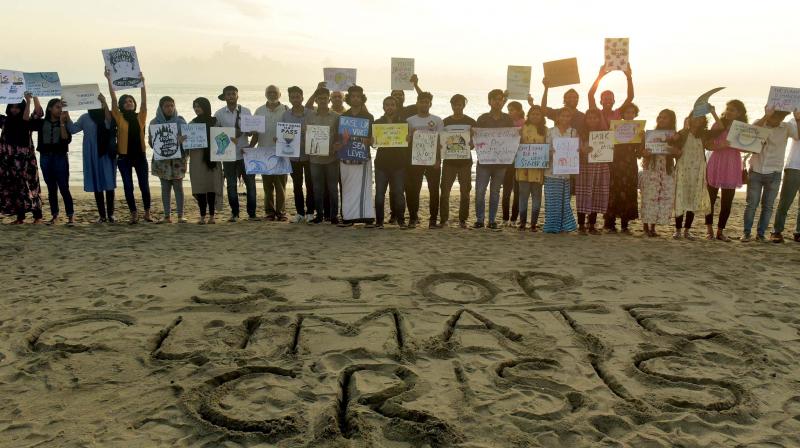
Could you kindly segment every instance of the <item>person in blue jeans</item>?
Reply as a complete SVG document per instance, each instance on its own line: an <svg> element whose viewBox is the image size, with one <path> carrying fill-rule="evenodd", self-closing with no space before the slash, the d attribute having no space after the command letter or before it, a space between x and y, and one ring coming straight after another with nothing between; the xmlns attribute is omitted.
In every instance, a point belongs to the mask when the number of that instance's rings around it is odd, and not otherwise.
<svg viewBox="0 0 800 448"><path fill-rule="evenodd" d="M496 164L482 164L478 161L476 172L476 196L475 200L476 212L476 221L473 228L483 228L485 217L485 195L488 186L490 190L489 213L488 227L493 230L498 228L495 221L500 198L500 190L504 180L506 165ZM477 128L513 128L514 124L511 116L502 111L506 98L503 91L499 89L494 89L488 93L488 103L491 111L482 115L477 120Z"/></svg>
<svg viewBox="0 0 800 448"><path fill-rule="evenodd" d="M785 240L782 235L785 225L786 218L793 201L800 191L800 139L794 139L787 161L784 171L783 182L780 194L778 209L776 213L772 237L772 241L776 243L781 243ZM796 224L793 238L795 242L800 242L800 199L798 204Z"/></svg>
<svg viewBox="0 0 800 448"><path fill-rule="evenodd" d="M48 224L56 224L60 213L58 197L59 191L63 199L69 226L74 224L74 208L73 201L69 188L69 165L67 153L72 137L68 130L70 124L68 114L62 110L62 103L60 99L54 97L47 104L43 118L32 120L31 126L32 130L38 131L38 142L37 149L40 153L40 164L48 193L48 198L52 217Z"/></svg>
<svg viewBox="0 0 800 448"><path fill-rule="evenodd" d="M795 112L794 116L795 120L784 123L783 120L789 112L782 112L769 108L765 108L765 116L753 123L757 126L763 126L770 129L770 134L761 152L755 154L751 157L745 210L744 215L744 229L741 242L751 242L751 233L757 208L761 204L761 211L757 231L756 239L763 242L772 216L774 203L779 191L788 137L798 139L798 127L797 122L800 118L800 112Z"/></svg>

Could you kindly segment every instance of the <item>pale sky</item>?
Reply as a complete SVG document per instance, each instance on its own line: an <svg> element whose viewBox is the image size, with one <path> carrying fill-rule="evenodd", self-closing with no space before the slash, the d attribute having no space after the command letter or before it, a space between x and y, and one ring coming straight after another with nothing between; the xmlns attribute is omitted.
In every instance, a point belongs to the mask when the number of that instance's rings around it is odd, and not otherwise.
<svg viewBox="0 0 800 448"><path fill-rule="evenodd" d="M695 95L717 86L727 86L730 96L766 95L770 85L800 87L800 44L797 39L800 2L788 0L753 3L678 0L670 2L628 1L551 1L522 0L462 1L294 0L288 1L246 0L100 1L8 0L3 2L3 43L0 47L0 68L25 71L59 71L63 84L103 82L101 48L135 45L148 83L231 84L247 85L312 86L322 79L322 66L358 68L358 82L368 90L389 89L390 57L413 57L423 88L433 91L482 91L505 87L506 65L533 65L532 89L537 102L541 94L542 61L578 57L582 83L579 89L583 97L603 61L604 37L630 37L631 63L638 92L652 96ZM614 72L603 87L624 90L624 76Z"/></svg>

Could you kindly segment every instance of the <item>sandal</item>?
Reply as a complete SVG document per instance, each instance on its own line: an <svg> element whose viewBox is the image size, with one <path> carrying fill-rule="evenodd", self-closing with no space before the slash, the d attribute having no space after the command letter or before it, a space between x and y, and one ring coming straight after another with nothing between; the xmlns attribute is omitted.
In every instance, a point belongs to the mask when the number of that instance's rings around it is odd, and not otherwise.
<svg viewBox="0 0 800 448"><path fill-rule="evenodd" d="M720 231L718 231L715 238L720 241L727 242L731 242L731 239L725 235Z"/></svg>

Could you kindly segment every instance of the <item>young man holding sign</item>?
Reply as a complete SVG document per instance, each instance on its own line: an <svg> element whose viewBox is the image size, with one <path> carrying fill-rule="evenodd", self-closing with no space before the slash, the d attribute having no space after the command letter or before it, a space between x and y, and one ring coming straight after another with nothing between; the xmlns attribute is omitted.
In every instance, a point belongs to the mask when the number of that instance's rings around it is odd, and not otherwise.
<svg viewBox="0 0 800 448"><path fill-rule="evenodd" d="M784 123L783 119L789 114L785 112L778 112L771 108L765 108L765 115L754 123L755 126L762 126L772 130L761 152L753 155L750 160L750 169L748 179L743 235L741 241L746 242L751 241L751 232L755 217L756 210L761 203L761 210L756 237L758 241L765 241L765 235L771 220L774 202L778 194L788 138L798 139L798 123L800 112L795 112L795 120Z"/></svg>
<svg viewBox="0 0 800 448"><path fill-rule="evenodd" d="M251 219L256 217L256 188L254 175L247 175L245 171L242 149L248 146L247 136L241 132L241 115L251 115L250 110L238 104L238 89L233 86L226 86L217 98L226 102L226 106L214 113L219 127L232 127L236 129L237 136L236 147L236 161L230 162L222 162L226 185L229 204L231 208L231 216L228 222L236 222L239 218L238 179L242 177L246 186L247 196L246 208Z"/></svg>
<svg viewBox="0 0 800 448"><path fill-rule="evenodd" d="M471 137L464 142L469 156L462 159L449 159L444 155L441 186L440 207L441 226L447 225L449 218L449 200L452 187L456 179L458 179L460 192L459 207L459 226L466 229L469 212L470 193L472 188L471 169L472 165L471 148ZM471 130L477 124L474 119L464 114L464 109L467 103L466 97L460 94L455 94L450 101L453 114L443 119L444 131L464 131L469 138ZM441 151L445 152L447 148L443 147Z"/></svg>
<svg viewBox="0 0 800 448"><path fill-rule="evenodd" d="M309 221L313 219L315 206L311 176L309 158L306 152L304 135L299 135L300 141L300 156L290 158L292 169L291 177L292 179L296 214L293 222ZM303 106L303 90L299 87L293 86L288 89L289 99L292 107L283 113L280 122L287 123L297 123L304 127L307 117L314 111ZM303 184L306 189L304 198Z"/></svg>
<svg viewBox="0 0 800 448"><path fill-rule="evenodd" d="M482 164L479 160L476 171L476 197L475 201L476 211L476 221L474 228L484 228L486 188L490 188L489 219L489 228L493 230L498 228L495 220L500 199L500 191L505 175L506 165L500 164ZM490 111L480 116L477 121L477 128L511 128L515 126L512 119L508 114L501 112L506 100L503 90L494 89L487 95Z"/></svg>
<svg viewBox="0 0 800 448"><path fill-rule="evenodd" d="M315 224L322 223L326 218L333 224L338 224L339 176L339 164L332 149L332 138L336 131L336 124L340 115L329 109L330 92L326 87L319 87L313 96L317 106L316 110L309 113L306 117L305 122L308 136L308 126L323 126L328 128L328 139L327 144L320 143L321 147L310 147L306 141L306 151L309 157L314 202L315 217L310 223ZM329 207L325 207L326 197L328 201Z"/></svg>
<svg viewBox="0 0 800 448"><path fill-rule="evenodd" d="M375 198L376 224L377 228L383 228L385 212L385 196L388 187L390 193L390 206L391 214L400 228L406 228L404 216L406 206L404 193L406 172L409 158L409 151L407 145L397 146L384 145L377 148L375 163L375 179L376 189ZM383 101L384 116L375 121L375 124L401 124L407 127L407 122L399 119L397 107L398 103L394 96L388 96Z"/></svg>
<svg viewBox="0 0 800 448"><path fill-rule="evenodd" d="M437 221L439 206L439 186L441 174L441 157L437 147L435 163L431 165L412 165L406 177L405 193L409 215L409 227L413 228L419 224L419 202L423 176L427 182L429 193L429 209L430 213L429 222L429 228L438 228ZM413 145L414 133L418 131L441 132L444 127L442 119L429 113L432 103L432 94L428 92L423 92L418 95L417 106L418 113L406 120L409 126L409 144Z"/></svg>

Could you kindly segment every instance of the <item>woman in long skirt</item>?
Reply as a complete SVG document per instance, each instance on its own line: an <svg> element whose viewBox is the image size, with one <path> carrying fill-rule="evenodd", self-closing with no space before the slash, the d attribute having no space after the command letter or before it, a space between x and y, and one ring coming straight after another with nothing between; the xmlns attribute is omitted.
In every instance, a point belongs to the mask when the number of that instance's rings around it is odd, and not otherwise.
<svg viewBox="0 0 800 448"><path fill-rule="evenodd" d="M208 211L208 224L215 224L215 219L217 192L221 190L223 175L221 164L210 160L210 147L189 151L189 166L192 194L197 200L200 211L200 218L197 224L205 224ZM203 123L206 127L207 139L210 139L210 128L216 126L217 120L212 116L210 102L207 98L199 97L193 101L193 108L197 116L191 123Z"/></svg>
<svg viewBox="0 0 800 448"><path fill-rule="evenodd" d="M696 213L708 213L710 209L710 200L707 192L705 151L709 144L706 116L688 118L688 125L669 141L674 149L677 162L675 168L675 177L676 183L673 213L675 220L675 232L672 237L677 240L682 237L688 240L695 240L690 231Z"/></svg>
<svg viewBox="0 0 800 448"><path fill-rule="evenodd" d="M610 166L611 175L610 180L609 203L607 212L604 217L606 231L616 234L616 218L621 219L621 232L630 235L629 222L638 219L638 167L637 158L641 155L643 143L628 143L626 144L615 144L614 149L614 156ZM633 120L638 116L639 110L635 104L629 103L624 105L621 111L623 120Z"/></svg>
<svg viewBox="0 0 800 448"><path fill-rule="evenodd" d="M545 233L558 233L575 231L577 226L570 202L571 198L570 175L560 175L553 174L553 168L554 160L552 155L554 152L551 148L551 161L545 173L544 193L545 197L545 223L543 229ZM547 141L551 146L556 138L578 138L578 132L571 127L572 112L566 108L562 108L557 115L556 126L549 130Z"/></svg>
<svg viewBox="0 0 800 448"><path fill-rule="evenodd" d="M589 146L589 137L591 132L606 131L601 113L598 109L589 109L585 115L585 128L581 138L580 167L576 182L576 205L578 217L579 232L583 234L587 233L586 221L588 216L588 233L594 235L601 234L596 228L597 217L598 213L606 213L608 207L610 176L609 162L589 162L590 156L595 149Z"/></svg>
<svg viewBox="0 0 800 448"><path fill-rule="evenodd" d="M26 99L19 103L6 105L6 116L0 116L0 125L2 125L2 134L0 134L0 214L15 215L16 219L12 224L23 224L26 213L32 212L35 224L42 224L42 204L37 161L31 137L31 127L30 123L32 95L26 95ZM35 114L39 116L44 115L37 99Z"/></svg>
<svg viewBox="0 0 800 448"><path fill-rule="evenodd" d="M652 238L657 236L655 226L670 224L674 202L675 181L673 176L674 168L674 159L671 154L652 154L645 149L643 161L643 172L641 178L641 192L642 196L641 213L645 233ZM676 115L673 110L665 109L660 112L657 118L657 125L656 130L671 131L676 131Z"/></svg>

